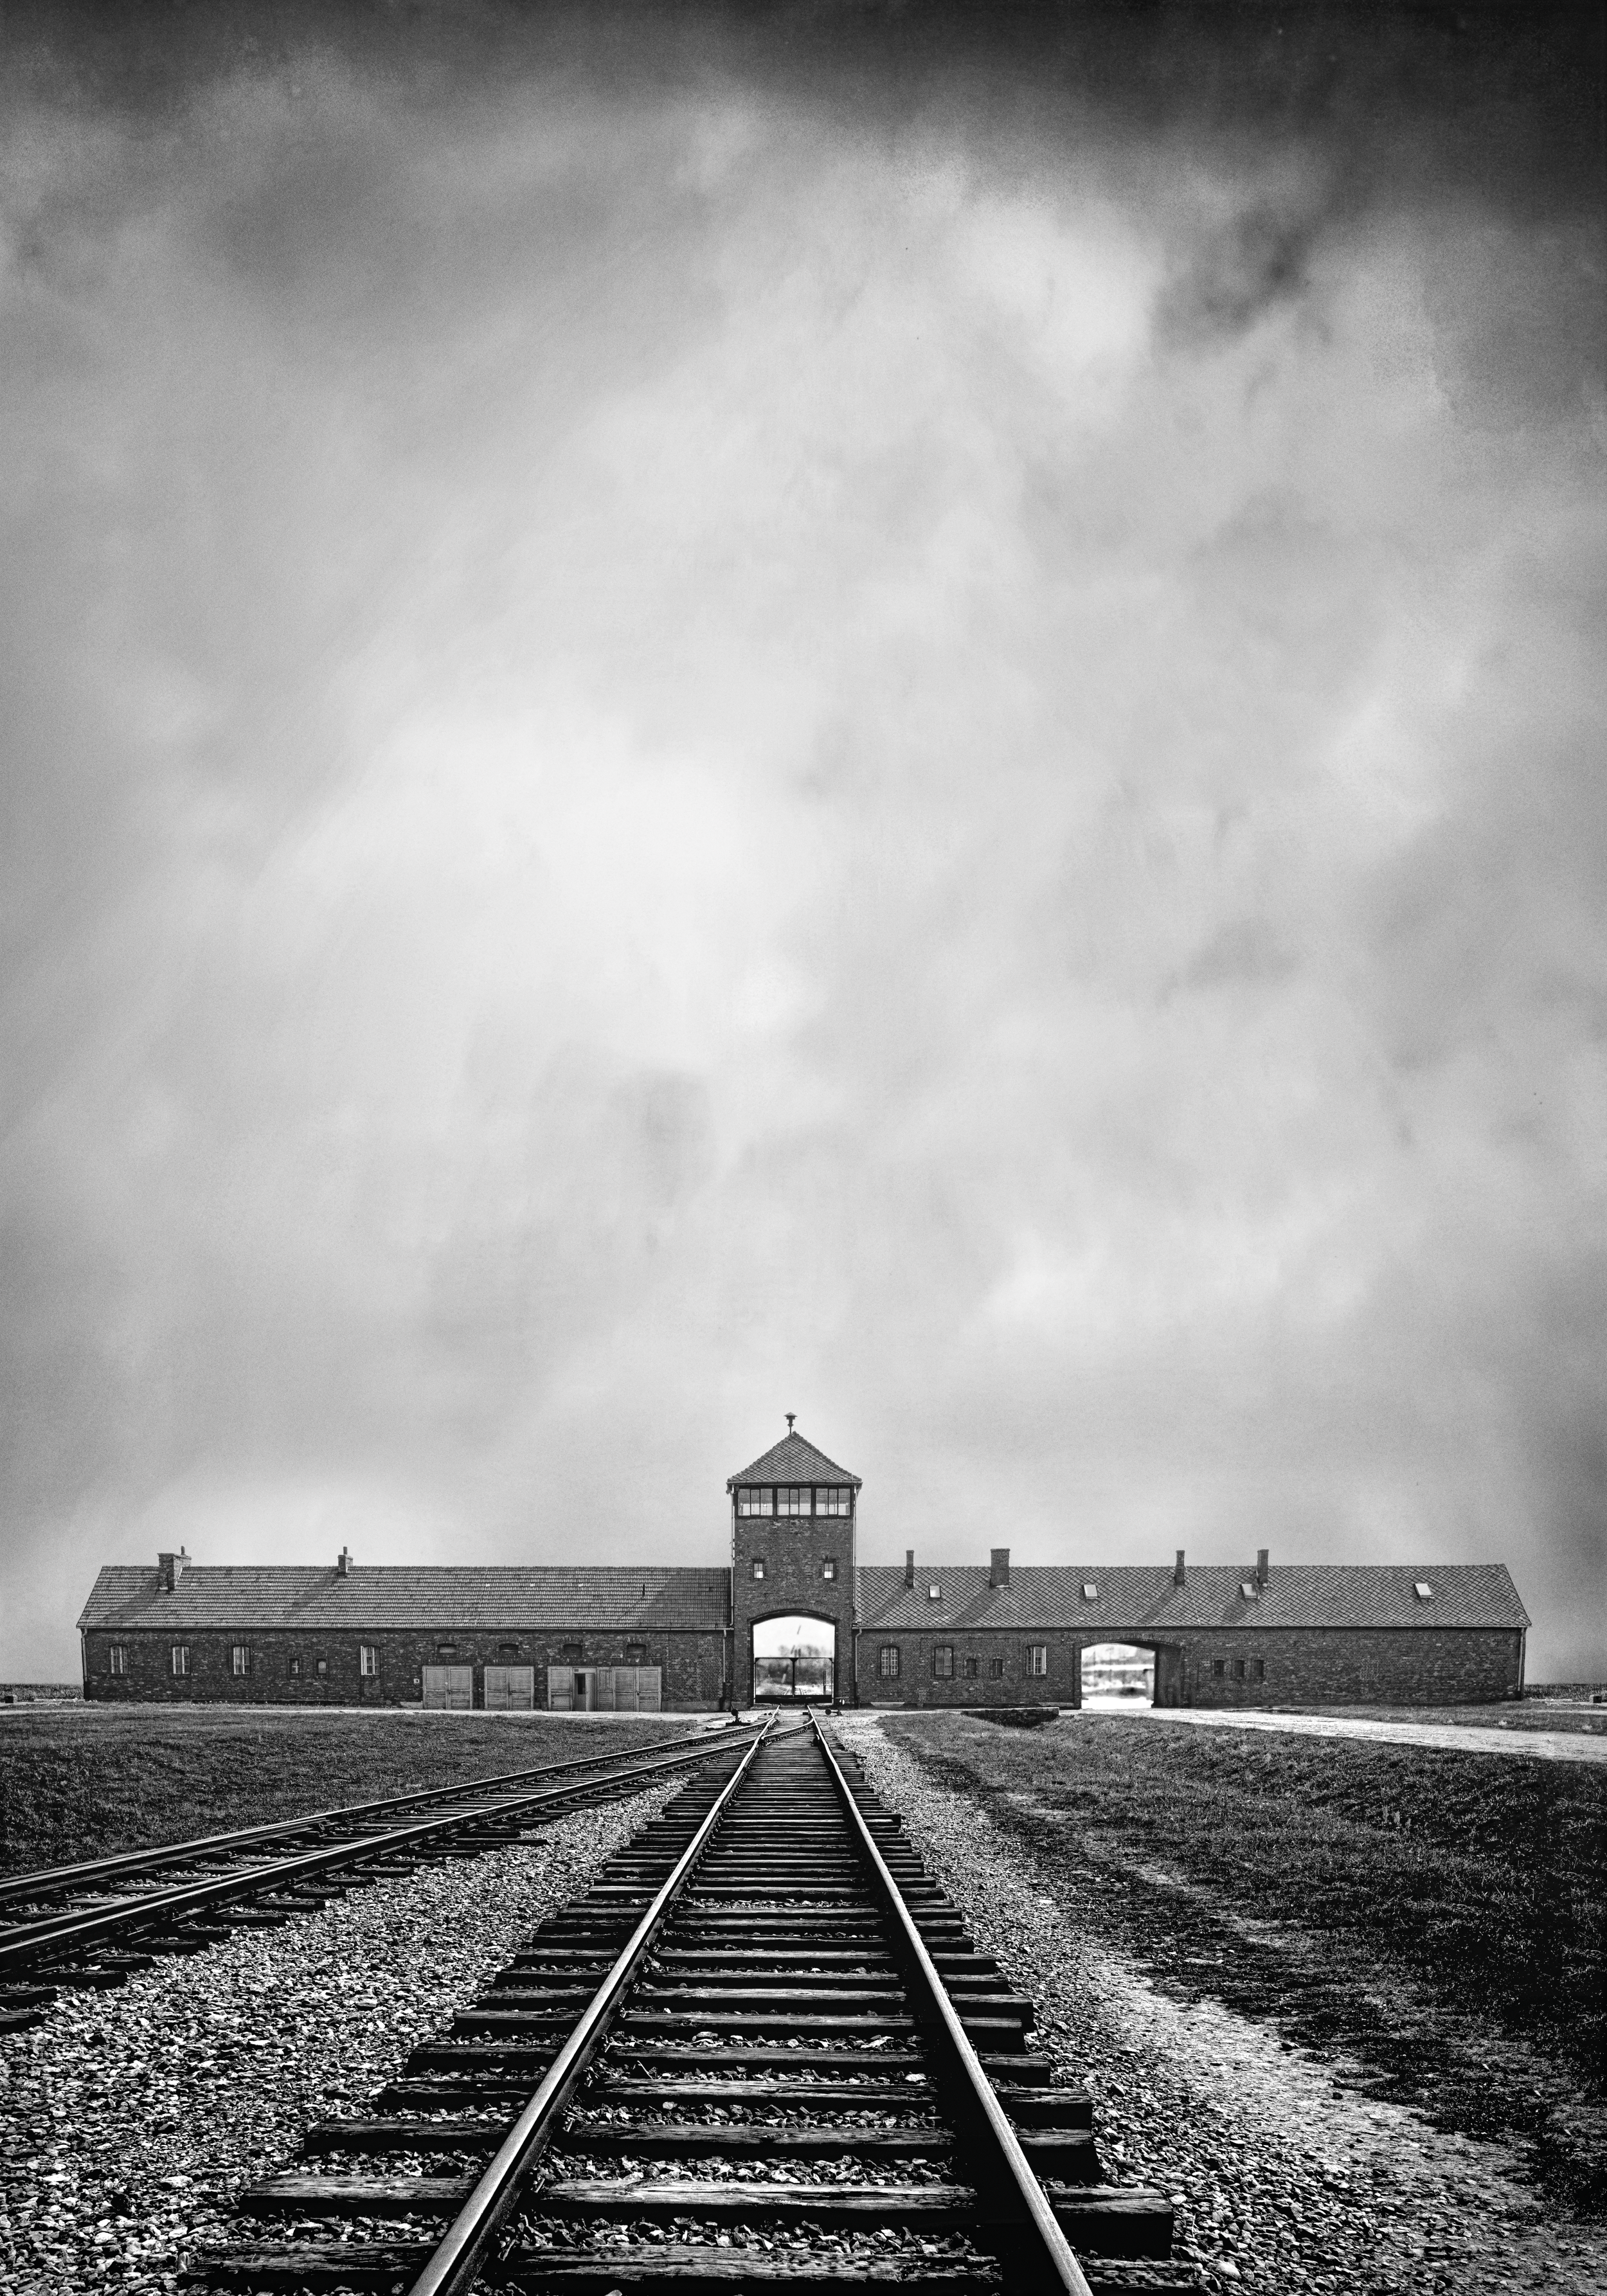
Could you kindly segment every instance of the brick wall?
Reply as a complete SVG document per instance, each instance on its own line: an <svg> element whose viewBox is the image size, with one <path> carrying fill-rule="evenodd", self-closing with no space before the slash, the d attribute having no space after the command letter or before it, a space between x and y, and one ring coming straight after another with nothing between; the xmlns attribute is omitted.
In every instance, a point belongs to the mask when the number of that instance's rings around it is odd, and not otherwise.
<svg viewBox="0 0 1607 2296"><path fill-rule="evenodd" d="M1513 1628L1198 1630L1171 1635L1157 1649L1157 1703L1215 1707L1338 1703L1439 1704L1484 1702L1516 1694L1522 1680L1522 1635ZM1080 1654L1086 1637L1070 1633L950 1629L925 1631L860 1629L857 1638L859 1703L963 1707L1044 1702L1064 1706L1080 1704ZM1026 1672L1026 1650L1035 1641L1047 1647L1047 1674L1032 1677ZM900 1673L895 1679L881 1675L878 1653L884 1644L898 1647ZM942 1647L954 1651L954 1676L934 1676L932 1653ZM1003 1660L1003 1678L993 1677L989 1661ZM964 1674L968 1656L979 1661L975 1677Z"/></svg>
<svg viewBox="0 0 1607 2296"><path fill-rule="evenodd" d="M380 1629L329 1634L263 1630L172 1632L132 1628L117 1633L98 1629L85 1634L86 1697L95 1700L181 1703L217 1702L391 1707L420 1701L424 1663L472 1664L476 1669L475 1704L483 1703L483 1667L488 1663L534 1666L537 1705L545 1702L547 1666L577 1663L603 1666L637 1663L661 1668L663 1709L673 1711L715 1710L719 1706L726 1671L726 1637L718 1632L597 1633L569 1637L488 1632L450 1635ZM365 1642L379 1651L379 1676L365 1678L359 1673L359 1645ZM190 1675L176 1678L171 1672L170 1649L182 1639L190 1652ZM238 1643L250 1649L250 1673L234 1675L231 1650ZM127 1675L111 1675L109 1652L115 1643L127 1652ZM294 1656L301 1660L299 1676L291 1670Z"/></svg>
<svg viewBox="0 0 1607 2296"><path fill-rule="evenodd" d="M852 1611L854 1580L854 1516L744 1516L736 1514L733 1500L734 1620L732 1693L736 1704L748 1704L753 1694L753 1628L770 1617L800 1614L830 1619L836 1628L836 1696L840 1702L849 1702L852 1685ZM756 1581L751 1572L755 1557L765 1562L765 1578ZM824 1579L824 1564L828 1558L837 1565L835 1579Z"/></svg>

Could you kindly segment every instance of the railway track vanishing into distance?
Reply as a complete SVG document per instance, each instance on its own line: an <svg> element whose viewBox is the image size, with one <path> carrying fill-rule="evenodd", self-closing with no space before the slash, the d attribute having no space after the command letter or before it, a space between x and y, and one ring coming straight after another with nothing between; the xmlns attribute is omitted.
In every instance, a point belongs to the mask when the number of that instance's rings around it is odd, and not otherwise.
<svg viewBox="0 0 1607 2296"><path fill-rule="evenodd" d="M118 1985L164 1952L198 1951L242 1926L270 1926L322 1906L365 1882L410 1873L424 1863L506 1845L576 1810L629 1795L721 1755L734 1741L751 1742L749 1729L704 1730L622 1753L608 1751L336 1808L214 1836L0 1879L0 2032L36 2022L61 1988Z"/></svg>
<svg viewBox="0 0 1607 2296"><path fill-rule="evenodd" d="M1100 2291L1078 2258L1166 2258L1172 2236L1167 2196L1103 2181L1086 2093L1052 2084L1050 2062L1031 2048L1033 2004L1013 1992L862 1777L812 1717L726 1741L672 1803L604 1866L588 1893L546 1917L480 2000L420 2047L360 2117L330 2119L307 2129L301 2162L240 2193L236 2239L188 2267L192 2291L379 2291L453 2296L469 2289L665 2296L691 2285L837 2291L857 2284L947 2296Z"/></svg>

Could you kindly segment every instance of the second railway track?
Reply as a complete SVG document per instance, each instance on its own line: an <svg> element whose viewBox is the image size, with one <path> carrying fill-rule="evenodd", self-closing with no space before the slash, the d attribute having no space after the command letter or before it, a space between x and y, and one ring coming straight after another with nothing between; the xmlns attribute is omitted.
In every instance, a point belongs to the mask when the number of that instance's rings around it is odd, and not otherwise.
<svg viewBox="0 0 1607 2296"><path fill-rule="evenodd" d="M703 1731L685 1737L427 1789L190 1841L0 1879L0 2031L37 2021L59 1989L119 1984L161 1952L196 1950L239 1926L271 1925L323 1904L368 1880L404 1874L430 1860L504 1845L577 1809L636 1792L718 1756L732 1734Z"/></svg>
<svg viewBox="0 0 1607 2296"><path fill-rule="evenodd" d="M311 2126L300 2163L242 2192L238 2235L226 2249L192 2260L192 2290L379 2290L438 2296L486 2290L662 2296L691 2285L839 2290L858 2284L963 2296L997 2291L1098 2291L1100 2259L1162 2259L1170 2251L1171 2210L1164 2194L1103 2181L1086 2094L1059 2085L1032 2044L1033 2005L1011 1989L848 1759L811 1719L732 1745L603 1868L588 1894L547 1918L481 1999L422 2046L364 2112Z"/></svg>

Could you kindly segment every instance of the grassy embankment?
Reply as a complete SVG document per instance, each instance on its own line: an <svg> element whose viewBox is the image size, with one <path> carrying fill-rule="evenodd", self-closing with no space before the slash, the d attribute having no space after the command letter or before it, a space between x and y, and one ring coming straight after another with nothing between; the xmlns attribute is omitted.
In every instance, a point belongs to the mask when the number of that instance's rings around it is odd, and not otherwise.
<svg viewBox="0 0 1607 2296"><path fill-rule="evenodd" d="M1607 1774L1598 1767L1339 1739L1319 1741L1071 1715L1037 1732L1007 1731L955 1714L888 1718L890 1734L946 1784L973 1794L1058 1894L1073 1898L1086 1923L1180 1998L1212 1997L1348 2064L1344 2075L1371 2094L1417 2105L1447 2128L1521 2140L1558 2198L1594 2212L1607 2202L1607 2011L1602 1980L1607 1902Z"/></svg>
<svg viewBox="0 0 1607 2296"><path fill-rule="evenodd" d="M71 1707L17 1710L0 1721L0 1872L20 1871L234 1829L308 1811L578 1757L618 1751L688 1733L696 1718L321 1713L316 1710Z"/></svg>

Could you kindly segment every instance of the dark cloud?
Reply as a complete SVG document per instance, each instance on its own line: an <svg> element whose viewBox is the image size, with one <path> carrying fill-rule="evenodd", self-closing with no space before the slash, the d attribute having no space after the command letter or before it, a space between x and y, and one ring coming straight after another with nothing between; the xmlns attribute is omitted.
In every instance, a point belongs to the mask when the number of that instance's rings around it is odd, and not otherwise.
<svg viewBox="0 0 1607 2296"><path fill-rule="evenodd" d="M1600 1665L1587 1604L1600 1516L1604 837L1594 734L1601 663L1596 210L1580 196L1578 45L1563 17L1255 11L271 12L10 16L0 368L5 957L0 980L7 1672L71 1669L70 1620L96 1563L184 1539L210 1560L311 1554L705 1559L718 1553L722 1478L786 1407L867 1477L866 1546L1013 1545L1027 1559L1170 1553L1506 1557L1535 1611L1541 1671Z"/></svg>

